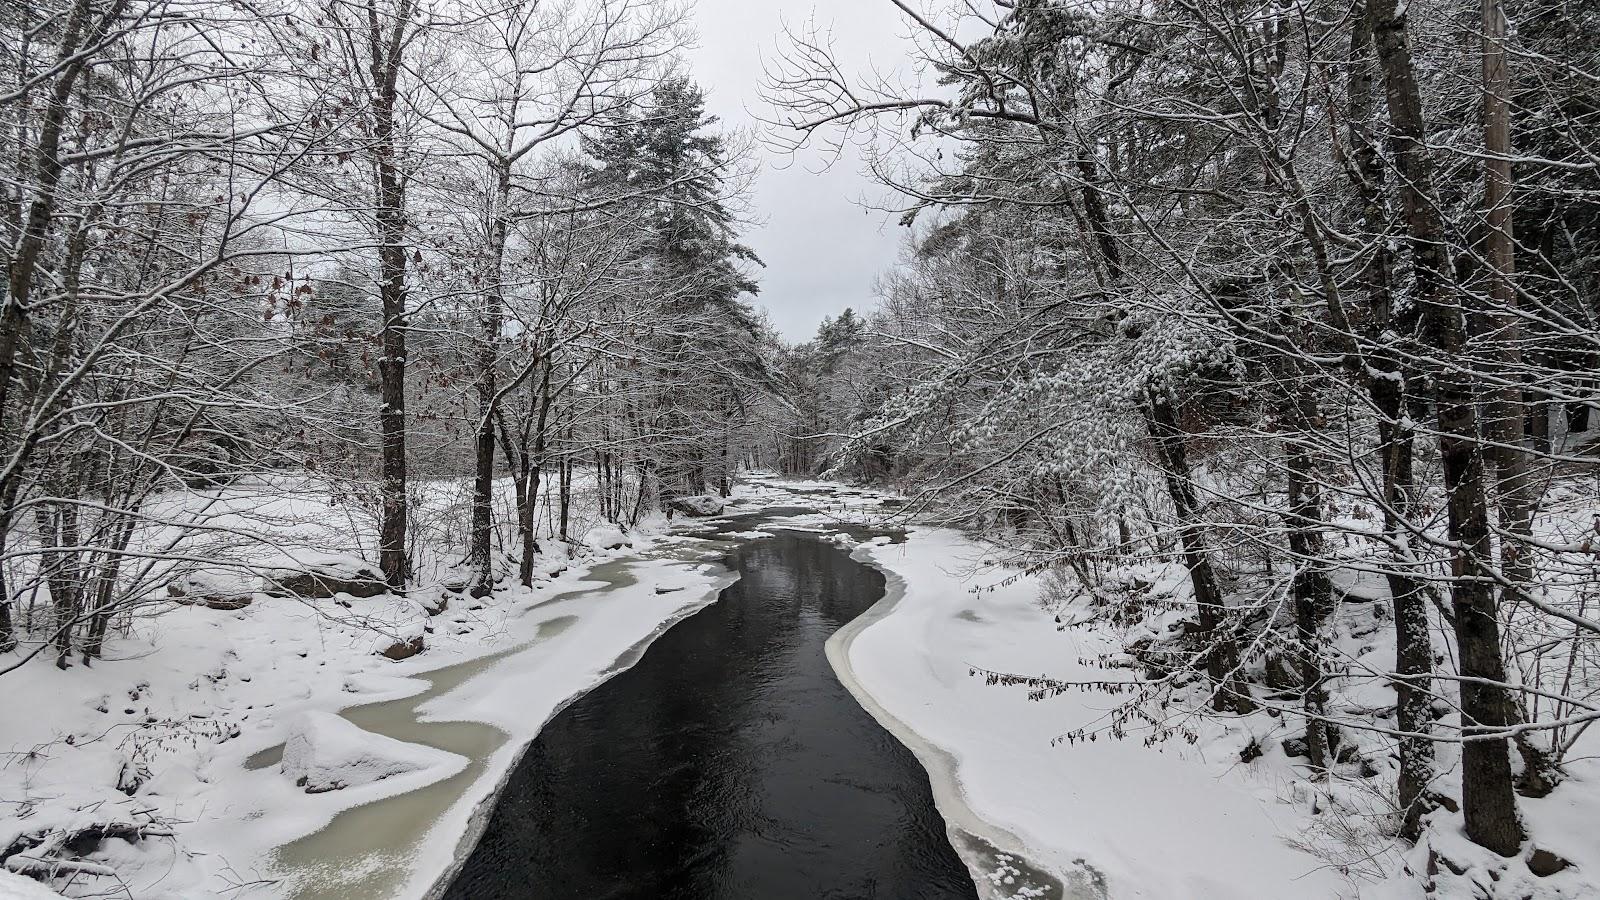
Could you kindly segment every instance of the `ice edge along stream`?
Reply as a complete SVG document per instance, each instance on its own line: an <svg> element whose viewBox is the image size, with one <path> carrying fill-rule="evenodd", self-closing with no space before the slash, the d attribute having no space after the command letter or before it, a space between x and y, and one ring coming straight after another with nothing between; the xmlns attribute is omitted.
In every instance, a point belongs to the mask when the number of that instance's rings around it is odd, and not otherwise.
<svg viewBox="0 0 1600 900"><path fill-rule="evenodd" d="M871 543L853 549L852 558L884 575L884 595L874 605L839 629L825 644L828 660L838 678L866 712L912 752L928 775L936 807L946 822L955 850L969 868L981 900L1008 900L1020 897L1056 900L1105 900L1106 894L1097 871L1080 860L1081 870L1064 877L1047 871L1030 861L1034 855L1020 837L977 814L970 805L958 775L958 761L950 752L925 738L886 709L856 676L849 654L856 638L872 625L889 616L905 598L908 586L902 577L876 561ZM1010 882L996 876L1005 872Z"/></svg>
<svg viewBox="0 0 1600 900"><path fill-rule="evenodd" d="M272 867L294 900L369 900L437 895L474 845L487 815L539 729L514 735L496 724L451 709L425 713L421 707L492 671L499 664L538 647L576 621L573 616L558 616L539 622L534 635L506 649L405 677L425 685L423 690L344 708L337 714L372 732L430 746L459 732L478 736L476 748L445 748L466 758L465 768L421 786L345 807L318 828L275 847L270 854ZM651 547L661 555L624 557L598 563L569 588L539 601L522 612L521 616L601 592L629 588L637 583L637 569L652 560L673 559L688 565L712 563L694 543ZM596 674L594 680L554 705L539 727L592 689L637 662L649 644L681 620L711 604L722 590L737 580L737 573L724 570L711 579L695 600L685 603ZM388 820L395 804L426 802L434 812L430 815L399 817L416 827L385 846L373 846L369 819ZM437 856L417 859L414 852L434 837L453 845L448 861ZM275 765L283 746L279 744L255 753L245 765L253 770ZM488 793L479 795L484 773L501 769ZM384 864L386 855L412 855L413 865ZM463 820L452 814L473 795L478 795ZM444 874L430 878L429 869L442 862ZM326 851L355 845L346 853ZM426 893L416 889L428 883Z"/></svg>
<svg viewBox="0 0 1600 900"><path fill-rule="evenodd" d="M703 610L716 601L722 592L738 580L739 572L729 570L718 576L695 603L686 606L627 649L585 690L577 693L555 706L539 728L530 733L510 757L490 791L475 803L468 817L465 829L458 837L452 857L445 870L436 877L422 896L423 900L436 900L444 895L481 838L496 805L519 768L524 757L545 725L595 688L634 667L652 644L675 625ZM579 592L578 596L623 586L628 582L620 580ZM632 578L631 569L624 568L624 578Z"/></svg>

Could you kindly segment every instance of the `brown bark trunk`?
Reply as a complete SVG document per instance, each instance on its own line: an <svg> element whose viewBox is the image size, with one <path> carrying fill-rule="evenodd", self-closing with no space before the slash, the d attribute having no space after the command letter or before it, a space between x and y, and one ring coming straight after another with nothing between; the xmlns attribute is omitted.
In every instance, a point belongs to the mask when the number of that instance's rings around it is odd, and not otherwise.
<svg viewBox="0 0 1600 900"><path fill-rule="evenodd" d="M398 158L397 125L398 84L405 35L411 26L412 2L401 0L389 25L380 21L375 0L366 0L369 64L373 88L372 104L373 144L371 149L375 190L380 296L382 311L380 378L381 493L382 513L379 531L380 566L391 588L403 589L409 576L406 542L408 519L405 389L408 325L407 256L404 244L408 227L406 208L406 178Z"/></svg>

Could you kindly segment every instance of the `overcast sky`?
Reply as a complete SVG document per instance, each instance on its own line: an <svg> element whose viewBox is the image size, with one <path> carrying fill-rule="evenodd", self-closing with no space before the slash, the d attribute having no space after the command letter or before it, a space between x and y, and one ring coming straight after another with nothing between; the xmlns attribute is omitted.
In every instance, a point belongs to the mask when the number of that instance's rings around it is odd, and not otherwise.
<svg viewBox="0 0 1600 900"><path fill-rule="evenodd" d="M816 151L791 158L761 148L761 170L755 186L754 211L763 223L747 235L747 241L767 265L758 275L763 290L758 300L788 341L809 339L823 315L835 315L848 306L861 310L871 307L873 278L893 265L905 230L879 211L865 211L860 198L881 198L885 195L862 175L859 160L850 156L821 172L825 155ZM800 28L812 17L820 27L832 26L840 59L853 69L873 62L890 69L905 50L898 37L906 32L888 0L695 0L700 45L691 58L693 74L708 94L708 108L732 128L755 128L753 114L762 111L757 91L763 57L772 58L783 21Z"/></svg>

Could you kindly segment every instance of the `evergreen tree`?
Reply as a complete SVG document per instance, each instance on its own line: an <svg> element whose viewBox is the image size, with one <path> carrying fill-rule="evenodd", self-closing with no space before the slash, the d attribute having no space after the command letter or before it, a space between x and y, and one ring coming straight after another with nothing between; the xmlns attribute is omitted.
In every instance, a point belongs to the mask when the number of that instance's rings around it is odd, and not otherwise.
<svg viewBox="0 0 1600 900"><path fill-rule="evenodd" d="M739 298L759 290L745 269L761 262L737 237L737 219L729 204L730 153L724 135L716 131L717 118L706 113L703 92L686 76L664 78L646 104L629 110L584 141L584 151L593 161L591 185L613 197L645 197L636 224L644 233L637 262L655 286L640 348L662 374L640 412L653 443L641 463L645 479L654 477L662 501L672 490L699 494L714 485L725 494L729 489L733 435L750 419L750 394L771 381L761 347L761 326L751 308Z"/></svg>
<svg viewBox="0 0 1600 900"><path fill-rule="evenodd" d="M761 262L750 249L737 241L735 217L727 205L725 176L729 163L725 137L714 129L719 120L705 112L703 91L684 75L665 79L654 91L648 106L630 110L627 116L583 141L585 151L595 162L593 182L620 195L648 195L650 199L641 225L650 233L643 249L658 275L675 286L679 308L690 309L699 304L715 305L742 324L751 322L750 309L736 302L741 294L757 294L758 286L744 271L741 264Z"/></svg>

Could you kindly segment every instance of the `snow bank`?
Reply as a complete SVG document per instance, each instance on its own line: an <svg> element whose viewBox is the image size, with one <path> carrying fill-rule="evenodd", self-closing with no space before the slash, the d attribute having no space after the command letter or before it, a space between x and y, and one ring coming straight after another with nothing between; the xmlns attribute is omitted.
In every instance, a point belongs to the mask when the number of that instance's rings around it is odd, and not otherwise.
<svg viewBox="0 0 1600 900"><path fill-rule="evenodd" d="M163 600L174 577L200 570L256 597L250 605L224 612L193 603L157 603L138 609L107 645L106 659L62 673L42 658L5 674L0 710L0 848L21 836L127 825L141 833L133 841L113 837L84 852L62 850L83 865L71 876L76 894L183 898L292 896L306 879L381 872L390 879L384 892L333 891L337 898L418 896L449 863L471 816L552 711L604 678L667 624L713 599L726 571L701 562L688 541L670 543L636 565L619 559L660 542L664 518L650 518L630 531L635 550L569 546L540 533L547 550L535 560L536 587L505 584L486 598L461 598L427 617L417 599L439 589L423 580L407 598L386 594L358 602L262 601L256 590L265 571L325 568L375 577L357 555L336 550L363 546L320 494L279 497L274 482L228 498L226 506L273 536L271 545L246 541L203 555L208 562L152 576L153 591ZM348 737L319 742L335 761L305 768L338 772L362 754L426 765L359 785L375 769L363 763L344 789L308 794L281 771L280 747L309 715ZM499 737L457 755L401 756L364 717L375 705L416 697L425 689L438 694L419 715L446 738L467 732ZM330 842L311 877L285 860L285 845L316 847L331 827L377 844L394 837L391 852L341 856ZM385 811L399 797L427 794L437 815L383 816L377 828L362 810ZM400 662L383 656L384 650L426 634L426 652ZM623 588L611 592L612 579L590 581L590 573L615 567ZM364 732L359 739L327 718L340 712ZM402 748L430 749L421 741L401 740Z"/></svg>
<svg viewBox="0 0 1600 900"><path fill-rule="evenodd" d="M309 794L362 786L400 775L431 770L432 780L438 780L464 768L467 760L457 755L371 733L335 714L308 710L293 724L283 746L281 772Z"/></svg>
<svg viewBox="0 0 1600 900"><path fill-rule="evenodd" d="M1037 579L982 567L983 547L951 530L918 529L903 544L864 546L857 552L903 583L904 594L854 637L847 650L854 677L880 706L946 757L962 799L976 816L1018 837L1030 861L1056 874L1079 897L1144 898L1151 900L1320 900L1344 895L1350 885L1319 860L1290 846L1298 825L1291 810L1272 802L1281 783L1272 773L1256 779L1248 770L1220 779L1220 769L1239 768L1237 759L1212 759L1171 746L1144 747L1138 738L1065 745L1055 740L1070 731L1102 724L1119 697L1076 691L1045 702L1030 701L1026 690L992 686L971 674L973 668L1074 680L1104 680L1108 673L1088 662L1121 648L1107 636L1084 630L1062 631L1037 603ZM935 780L942 760L924 758ZM994 896L1008 897L1001 878Z"/></svg>
<svg viewBox="0 0 1600 900"><path fill-rule="evenodd" d="M0 900L60 900L61 895L51 890L35 880L0 869Z"/></svg>

